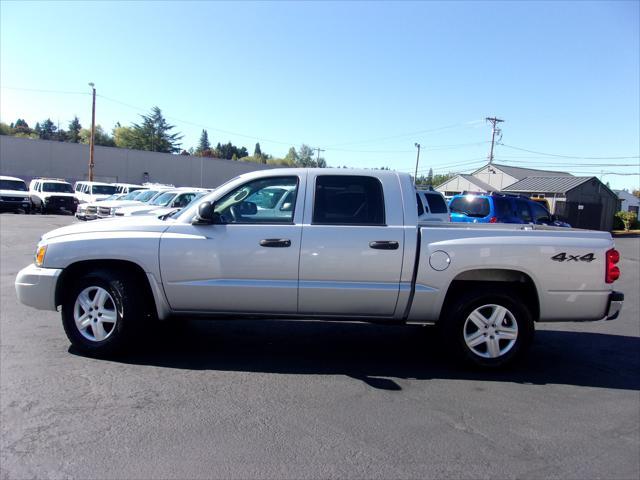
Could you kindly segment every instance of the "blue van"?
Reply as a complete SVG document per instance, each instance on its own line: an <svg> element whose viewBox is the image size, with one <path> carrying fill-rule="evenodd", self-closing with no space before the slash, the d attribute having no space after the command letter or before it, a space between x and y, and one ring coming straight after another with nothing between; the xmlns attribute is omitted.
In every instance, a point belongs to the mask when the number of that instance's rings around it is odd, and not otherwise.
<svg viewBox="0 0 640 480"><path fill-rule="evenodd" d="M525 197L493 193L491 194L461 194L453 196L449 204L451 222L484 223L508 223L549 225L553 226L570 227L567 223L561 221L540 204Z"/></svg>

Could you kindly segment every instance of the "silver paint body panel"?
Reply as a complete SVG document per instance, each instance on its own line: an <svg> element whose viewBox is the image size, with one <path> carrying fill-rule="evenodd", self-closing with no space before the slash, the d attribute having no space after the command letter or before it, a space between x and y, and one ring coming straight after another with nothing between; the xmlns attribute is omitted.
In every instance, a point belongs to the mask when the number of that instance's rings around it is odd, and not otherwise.
<svg viewBox="0 0 640 480"><path fill-rule="evenodd" d="M122 260L136 263L146 272L160 318L182 312L211 313L249 313L356 318L385 318L392 321L412 323L433 323L439 319L446 292L457 277L470 278L478 272L511 270L529 276L537 290L540 306L540 320L595 320L606 316L612 286L604 282L605 252L614 246L609 233L562 228L498 224L418 223L415 191L409 175L386 171L313 169L274 169L245 174L232 180L181 213L178 218L164 221L154 217L124 217L68 226L45 234L40 242L48 246L42 270L29 266L19 274L16 283L20 300L37 308L56 308L52 295L60 272L76 262L88 260ZM297 176L300 184L292 224L251 224L193 225L192 220L201 201L214 201L248 181L269 177ZM382 182L385 198L386 226L312 225L315 177L321 174L374 176ZM555 262L550 257L562 252L576 255L595 254L592 262ZM430 266L429 259L434 252L444 252L450 259L449 267L440 271ZM286 248L267 248L260 246L260 239L290 239L291 245ZM398 241L398 250L376 250L369 248L369 241Z"/></svg>

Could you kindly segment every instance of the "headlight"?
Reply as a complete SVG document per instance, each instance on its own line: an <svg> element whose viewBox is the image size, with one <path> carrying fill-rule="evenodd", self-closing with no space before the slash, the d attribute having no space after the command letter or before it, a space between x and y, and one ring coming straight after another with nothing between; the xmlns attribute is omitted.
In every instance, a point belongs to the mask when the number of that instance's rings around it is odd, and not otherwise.
<svg viewBox="0 0 640 480"><path fill-rule="evenodd" d="M46 245L42 245L37 248L35 256L35 265L39 267L41 267L43 264L47 247Z"/></svg>
<svg viewBox="0 0 640 480"><path fill-rule="evenodd" d="M110 210L110 215L115 215L115 213L118 207L112 207Z"/></svg>

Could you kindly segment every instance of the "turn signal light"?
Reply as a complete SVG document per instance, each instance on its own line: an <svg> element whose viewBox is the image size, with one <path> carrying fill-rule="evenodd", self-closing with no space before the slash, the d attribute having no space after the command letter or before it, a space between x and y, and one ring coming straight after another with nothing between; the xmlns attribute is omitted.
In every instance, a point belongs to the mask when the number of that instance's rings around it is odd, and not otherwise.
<svg viewBox="0 0 640 480"><path fill-rule="evenodd" d="M620 276L620 270L618 266L616 266L620 259L619 252L615 249L611 249L606 252L606 264L605 279L606 283L612 283L617 280Z"/></svg>
<svg viewBox="0 0 640 480"><path fill-rule="evenodd" d="M44 259L47 247L45 245L38 247L36 252L35 259L35 265L39 267L41 267L43 264Z"/></svg>

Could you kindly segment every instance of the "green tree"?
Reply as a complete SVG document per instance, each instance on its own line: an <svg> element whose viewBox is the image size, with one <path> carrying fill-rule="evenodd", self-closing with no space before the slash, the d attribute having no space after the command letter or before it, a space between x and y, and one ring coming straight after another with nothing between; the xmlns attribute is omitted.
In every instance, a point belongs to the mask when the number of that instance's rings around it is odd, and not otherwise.
<svg viewBox="0 0 640 480"><path fill-rule="evenodd" d="M141 123L132 125L136 138L136 143L141 150L170 153L175 153L180 151L180 141L183 137L180 133L170 133L175 127L167 123L159 107L154 106L149 115L141 115L142 119Z"/></svg>
<svg viewBox="0 0 640 480"><path fill-rule="evenodd" d="M37 122L35 131L38 135L40 139L47 140L51 140L55 139L56 135L57 128L50 118L48 118L40 124Z"/></svg>
<svg viewBox="0 0 640 480"><path fill-rule="evenodd" d="M296 166L298 163L298 154L295 148L291 146L287 154L284 158L284 160L286 164L292 166Z"/></svg>
<svg viewBox="0 0 640 480"><path fill-rule="evenodd" d="M618 219L622 221L625 231L629 231L631 226L636 223L638 217L635 212L625 211L618 211L615 215Z"/></svg>
<svg viewBox="0 0 640 480"><path fill-rule="evenodd" d="M79 143L80 139L80 132L82 127L77 116L74 116L73 120L69 121L67 137L69 142L74 143Z"/></svg>
<svg viewBox="0 0 640 480"><path fill-rule="evenodd" d="M13 130L11 126L3 122L0 122L0 135L5 135L7 136L12 135L13 131L11 130Z"/></svg>
<svg viewBox="0 0 640 480"><path fill-rule="evenodd" d="M205 152L211 152L211 147L208 136L207 130L203 129L200 137L198 147L196 150L196 154L202 156L211 156L209 155L205 155Z"/></svg>
<svg viewBox="0 0 640 480"><path fill-rule="evenodd" d="M316 163L313 159L314 150L306 144L302 144L298 151L298 160L297 162L300 167L315 167Z"/></svg>
<svg viewBox="0 0 640 480"><path fill-rule="evenodd" d="M121 148L136 149L140 149L141 145L138 144L136 135L132 127L124 127L117 123L112 132L113 136L114 146Z"/></svg>
<svg viewBox="0 0 640 480"><path fill-rule="evenodd" d="M95 145L105 146L109 146L111 147L116 146L114 139L107 133L103 129L100 125L96 125L94 141ZM80 143L86 144L90 144L91 130L89 129L82 129L79 133Z"/></svg>
<svg viewBox="0 0 640 480"><path fill-rule="evenodd" d="M30 134L33 132L32 130L24 119L18 118L15 123L15 124L12 125L14 135L15 134L21 133L24 134Z"/></svg>

